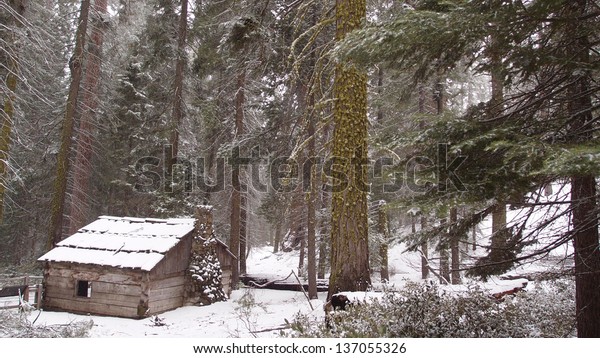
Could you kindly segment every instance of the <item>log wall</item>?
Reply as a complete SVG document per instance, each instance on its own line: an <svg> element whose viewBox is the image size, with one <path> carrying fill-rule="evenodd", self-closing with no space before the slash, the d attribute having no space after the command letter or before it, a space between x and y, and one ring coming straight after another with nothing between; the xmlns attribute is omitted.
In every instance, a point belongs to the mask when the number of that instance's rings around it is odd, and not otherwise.
<svg viewBox="0 0 600 358"><path fill-rule="evenodd" d="M51 310L67 311L76 313L114 316L134 318L138 318L138 308L142 291L141 286L142 272L134 270L126 270L88 265L81 265L58 263L46 263L44 273L44 292L43 305L44 309ZM77 284L78 280L91 282L91 297L77 297Z"/></svg>

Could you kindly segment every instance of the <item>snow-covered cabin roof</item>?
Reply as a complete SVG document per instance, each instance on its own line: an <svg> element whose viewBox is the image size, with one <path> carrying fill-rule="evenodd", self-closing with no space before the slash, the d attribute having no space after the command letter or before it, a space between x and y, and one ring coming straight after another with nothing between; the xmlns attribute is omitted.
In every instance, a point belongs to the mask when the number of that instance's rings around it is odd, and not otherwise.
<svg viewBox="0 0 600 358"><path fill-rule="evenodd" d="M90 264L122 268L140 269L144 271L150 271L163 259L165 254L177 244L179 240L194 230L194 219L158 219L123 217L100 216L97 220L80 229L78 232L58 243L56 247L38 259L38 261L65 262L71 263Z"/></svg>

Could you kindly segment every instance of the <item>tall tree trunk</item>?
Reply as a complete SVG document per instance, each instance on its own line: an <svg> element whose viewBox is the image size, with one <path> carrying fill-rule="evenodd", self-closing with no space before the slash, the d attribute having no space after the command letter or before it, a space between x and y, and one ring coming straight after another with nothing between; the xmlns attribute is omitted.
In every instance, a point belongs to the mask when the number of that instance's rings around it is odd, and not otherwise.
<svg viewBox="0 0 600 358"><path fill-rule="evenodd" d="M502 58L502 52L501 39L494 28L492 32L489 53L491 68L490 74L491 76L491 97L490 104L492 117L498 117L502 112L502 106L504 99L504 66ZM492 213L492 235L491 250L506 250L506 243L507 237L504 232L506 228L507 222L506 204L504 198L498 197L498 201ZM497 7L501 6L500 0L495 0L492 6Z"/></svg>
<svg viewBox="0 0 600 358"><path fill-rule="evenodd" d="M73 166L73 184L70 207L68 234L74 234L81 227L87 224L90 220L89 205L91 200L89 182L92 171L93 155L93 142L95 138L96 124L95 114L98 106L98 87L102 58L102 49L105 29L104 18L107 12L107 0L95 0L92 8L91 31L90 41L88 47L84 81L83 86L81 116L77 133L75 160Z"/></svg>
<svg viewBox="0 0 600 358"><path fill-rule="evenodd" d="M333 154L338 168L344 177L341 190L334 190L332 199L331 246L331 269L328 298L340 291L365 291L371 284L369 263L368 236L367 177L366 173L367 155L367 76L348 63L341 63L336 66L334 84L334 121ZM336 0L336 40L341 41L350 31L362 27L366 20L366 0Z"/></svg>
<svg viewBox="0 0 600 358"><path fill-rule="evenodd" d="M439 266L440 282L442 284L446 284L451 283L450 270L450 259L448 250L449 242L441 242L439 246L438 245L440 256L440 268ZM434 89L434 100L436 107L436 115L442 115L445 109L445 91L444 84L441 79L438 79L435 84ZM443 219L442 222L445 223L447 219ZM442 241L446 241L443 238Z"/></svg>
<svg viewBox="0 0 600 358"><path fill-rule="evenodd" d="M74 121L75 113L78 107L78 98L81 85L83 68L85 57L85 50L90 6L90 0L82 0L76 36L76 40L74 52L69 62L69 66L71 71L71 80L69 88L69 92L66 104L65 116L61 133L61 141L57 161L56 177L54 183L53 194L51 204L51 219L49 229L49 235L46 245L48 250L53 248L62 238L67 185L67 180L69 173L69 160L73 146L72 139L74 127Z"/></svg>
<svg viewBox="0 0 600 358"><path fill-rule="evenodd" d="M232 267L232 289L237 289L240 275L240 255L245 255L245 253L240 251L241 230L241 226L242 206L242 185L241 180L240 165L233 164L232 175L233 187L231 197L231 215L230 219L231 223L230 232L230 247L231 251L235 257ZM240 138L244 132L244 116L245 94L246 71L243 67L239 73L237 79L237 89L235 97L235 126L236 138Z"/></svg>
<svg viewBox="0 0 600 358"><path fill-rule="evenodd" d="M184 115L183 89L184 85L184 72L186 63L187 27L188 0L181 0L181 10L178 29L178 43L174 87L174 95L172 115L170 143L172 147L172 155L167 156L166 168L167 176L167 180L170 180L173 169L173 165L177 163L177 158L179 154L179 128L182 122Z"/></svg>
<svg viewBox="0 0 600 358"><path fill-rule="evenodd" d="M317 290L316 235L316 227L317 223L316 218L316 213L317 179L316 169L311 165L309 176L310 174L310 192L308 197L307 210L307 245L308 267L307 271L308 279L308 294L310 299L318 299ZM313 118L310 116L309 121L308 134L311 139L308 147L310 161L316 156L315 139L315 131Z"/></svg>
<svg viewBox="0 0 600 358"><path fill-rule="evenodd" d="M582 174L571 177L572 224L573 228L575 256L577 333L579 337L600 338L600 254L598 224L598 212L599 208L597 203L596 180L594 176ZM592 101L590 87L590 71L580 69L592 67L589 52L590 44L586 32L585 23L580 23L578 19L585 14L588 1L584 0L575 0L568 3L568 11L573 20L567 25L567 32L564 36L572 41L567 51L567 58L573 61L572 77L572 83L568 89L569 100L567 104L568 112L571 117L570 133L573 142L578 143L592 140L592 129L595 124L592 112Z"/></svg>
<svg viewBox="0 0 600 358"><path fill-rule="evenodd" d="M451 272L452 284L461 284L460 265L460 241L458 236L454 235L450 238L451 262ZM458 211L456 207L450 208L450 220L453 226L457 223L458 217Z"/></svg>
<svg viewBox="0 0 600 358"><path fill-rule="evenodd" d="M423 239L421 246L421 276L423 280L427 279L429 276L429 270L428 249L429 251L427 239ZM419 96L418 103L418 111L422 114L426 113L425 100L426 99L425 90L423 84L418 84L418 92ZM425 231L427 224L427 217L425 213L421 213L421 231ZM425 127L425 123L422 120L419 124L419 128L423 129Z"/></svg>
<svg viewBox="0 0 600 358"><path fill-rule="evenodd" d="M0 224L3 224L6 189L8 178L8 168L9 154L14 117L14 105L18 80L19 66L17 40L15 34L9 34L8 39L13 47L13 50L7 53L8 61L5 65L8 70L6 78L6 83L7 93L4 102L3 115L0 119L1 124L0 131ZM11 7L14 12L14 26L21 26L23 21L23 17L27 3L20 0L10 2Z"/></svg>

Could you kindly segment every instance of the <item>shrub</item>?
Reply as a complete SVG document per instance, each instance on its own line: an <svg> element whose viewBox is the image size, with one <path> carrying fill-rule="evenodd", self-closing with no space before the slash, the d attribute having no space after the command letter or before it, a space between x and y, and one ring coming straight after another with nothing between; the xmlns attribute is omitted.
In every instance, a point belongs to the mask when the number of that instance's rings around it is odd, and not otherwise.
<svg viewBox="0 0 600 358"><path fill-rule="evenodd" d="M330 329L323 322L317 322L299 314L291 325L294 331L293 335L300 337L342 337L346 338L361 337L439 337L450 338L454 337L473 338L484 337L488 338L505 337L566 337L575 335L575 319L574 286L572 282L561 281L552 283L539 284L532 290L505 297L500 303L476 285L463 292L445 292L437 286L418 283L409 283L399 292L386 292L382 299L357 304L345 311L336 311L330 315Z"/></svg>
<svg viewBox="0 0 600 358"><path fill-rule="evenodd" d="M14 310L8 310L4 311L0 311L0 337L21 338L81 338L89 336L89 332L94 324L92 320L73 322L67 324L55 325L42 325L33 323L29 321L26 315L18 313Z"/></svg>

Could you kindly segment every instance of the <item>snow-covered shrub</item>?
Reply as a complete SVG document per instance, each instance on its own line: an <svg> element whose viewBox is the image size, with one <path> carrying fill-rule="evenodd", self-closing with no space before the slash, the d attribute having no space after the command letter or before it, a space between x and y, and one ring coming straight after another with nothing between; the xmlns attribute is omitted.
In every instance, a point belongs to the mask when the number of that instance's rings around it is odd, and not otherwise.
<svg viewBox="0 0 600 358"><path fill-rule="evenodd" d="M296 336L309 337L462 337L466 338L489 337L562 337L574 335L575 317L574 292L572 284L560 283L546 284L529 292L521 292L514 296L506 296L503 302L499 302L488 293L477 287L473 287L464 292L444 292L438 286L415 283L407 283L404 289L398 292L388 292L379 300L354 305L347 310L333 312L330 317L330 328L326 327L324 322L310 321L307 317L299 315L291 325Z"/></svg>
<svg viewBox="0 0 600 358"><path fill-rule="evenodd" d="M227 297L223 289L222 280L222 272L216 251L216 240L212 237L205 240L198 236L193 243L195 247L192 254L191 262L188 269L188 273L191 277L192 286L190 288L188 294L195 305L208 305L220 301L225 301Z"/></svg>

